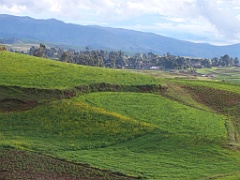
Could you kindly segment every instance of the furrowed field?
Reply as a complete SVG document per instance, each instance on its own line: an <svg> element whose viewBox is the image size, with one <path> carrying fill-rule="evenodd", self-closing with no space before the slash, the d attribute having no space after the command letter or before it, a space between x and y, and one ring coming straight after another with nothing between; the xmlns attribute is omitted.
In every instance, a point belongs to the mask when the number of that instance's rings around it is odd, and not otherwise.
<svg viewBox="0 0 240 180"><path fill-rule="evenodd" d="M157 78L147 75L119 70L80 66L0 51L0 179L11 179L15 178L24 179L30 178L49 179L173 179L240 179L240 163L239 142L240 138L239 113L240 90L238 85L221 82L203 81L177 79Z"/></svg>

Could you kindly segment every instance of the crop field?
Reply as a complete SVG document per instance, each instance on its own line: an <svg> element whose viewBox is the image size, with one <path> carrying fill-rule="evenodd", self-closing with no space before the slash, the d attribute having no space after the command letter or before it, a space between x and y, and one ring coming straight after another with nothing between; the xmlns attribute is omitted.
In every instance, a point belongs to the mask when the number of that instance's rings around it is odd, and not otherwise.
<svg viewBox="0 0 240 180"><path fill-rule="evenodd" d="M187 78L170 78L118 70L81 66L0 51L0 179L88 179L206 179L239 179L240 175L240 142L239 110L240 90L238 85L228 82L195 80ZM89 88L86 92L85 85Z"/></svg>
<svg viewBox="0 0 240 180"><path fill-rule="evenodd" d="M240 78L239 76L240 72L240 68L238 67L223 67L219 68L215 67L213 68L208 68L198 69L197 72L207 74L211 74L215 76L217 80L224 81L226 81L235 83L240 84Z"/></svg>

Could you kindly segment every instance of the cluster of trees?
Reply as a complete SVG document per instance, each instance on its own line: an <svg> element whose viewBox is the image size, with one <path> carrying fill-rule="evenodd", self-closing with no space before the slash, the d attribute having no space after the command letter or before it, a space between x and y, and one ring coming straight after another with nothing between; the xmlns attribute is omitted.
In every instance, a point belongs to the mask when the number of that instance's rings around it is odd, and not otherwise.
<svg viewBox="0 0 240 180"><path fill-rule="evenodd" d="M74 50L63 51L65 50L58 48L48 48L44 45L40 43L40 47L33 47L29 50L28 54L35 56L56 59L60 61L84 65L104 67L113 68L120 68L143 69L149 69L154 68L166 70L169 69L180 69L197 68L206 67L210 68L213 66L233 66L239 64L239 60L237 57L233 58L226 54L220 57L221 58L215 57L211 59L195 58L177 56L167 53L161 56L150 52L146 54L142 53L137 53L131 56L128 55L121 51L111 51L109 52L101 50L90 50L87 46L84 50L77 52Z"/></svg>
<svg viewBox="0 0 240 180"><path fill-rule="evenodd" d="M44 45L45 44L41 44L39 45L41 46L37 47L32 46L28 52L29 55L46 58L56 59L60 61L84 65L95 66L103 67L116 68L122 68L126 66L126 62L129 57L126 55L121 51L113 51L109 52L101 50L91 50L87 47L83 50L79 52L74 51L76 50L72 50L64 51L63 49L59 48L49 48Z"/></svg>
<svg viewBox="0 0 240 180"><path fill-rule="evenodd" d="M91 50L90 52L88 48L86 48L86 50L78 52L72 51L68 51L63 53L59 59L61 61L66 62L79 64L93 66L105 67L112 68L122 68L126 66L126 62L128 58L122 51L112 51L108 53L107 51L99 50Z"/></svg>
<svg viewBox="0 0 240 180"><path fill-rule="evenodd" d="M220 57L220 58L215 57L211 59L211 65L214 66L230 66L239 65L239 59L237 57L233 58L231 57L227 54L224 54L226 55Z"/></svg>
<svg viewBox="0 0 240 180"><path fill-rule="evenodd" d="M59 59L64 52L64 50L60 48L47 48L44 44L40 44L40 46L38 47L33 46L29 49L28 54L30 55L44 58Z"/></svg>

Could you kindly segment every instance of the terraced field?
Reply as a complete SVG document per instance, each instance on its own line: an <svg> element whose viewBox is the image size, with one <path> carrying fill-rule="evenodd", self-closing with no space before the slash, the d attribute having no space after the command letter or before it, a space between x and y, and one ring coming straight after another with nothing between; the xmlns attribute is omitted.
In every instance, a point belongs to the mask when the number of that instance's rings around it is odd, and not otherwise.
<svg viewBox="0 0 240 180"><path fill-rule="evenodd" d="M220 82L186 80L182 79L160 79L147 75L125 71L79 66L5 52L0 52L0 174L1 179L25 179L29 178L50 179L196 179L236 179L240 176L239 135L239 103L240 91L238 85Z"/></svg>

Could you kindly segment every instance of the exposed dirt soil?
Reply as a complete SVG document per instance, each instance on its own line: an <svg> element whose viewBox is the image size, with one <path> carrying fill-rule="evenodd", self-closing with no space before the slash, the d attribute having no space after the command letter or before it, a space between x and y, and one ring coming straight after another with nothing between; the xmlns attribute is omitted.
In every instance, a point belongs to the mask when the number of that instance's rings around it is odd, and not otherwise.
<svg viewBox="0 0 240 180"><path fill-rule="evenodd" d="M53 158L48 156L35 153L31 152L24 151L11 149L4 149L0 151L0 180L25 180L29 179L46 180L90 180L88 179L97 180L105 180L109 179L124 180L132 180L137 178L115 174L110 172L97 169L82 165L76 164Z"/></svg>
<svg viewBox="0 0 240 180"><path fill-rule="evenodd" d="M37 106L38 104L38 102L36 101L25 101L18 99L2 99L4 100L0 100L0 111L7 112L18 111L22 111L31 109Z"/></svg>
<svg viewBox="0 0 240 180"><path fill-rule="evenodd" d="M187 86L183 86L183 88L187 89L190 94L195 98L195 100L212 108L217 111L222 112L224 112L226 109L231 108L238 105L240 102L240 94L239 94L232 92L205 87L200 87L190 86L192 87Z"/></svg>

